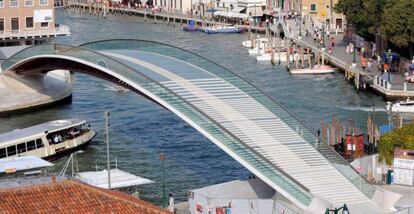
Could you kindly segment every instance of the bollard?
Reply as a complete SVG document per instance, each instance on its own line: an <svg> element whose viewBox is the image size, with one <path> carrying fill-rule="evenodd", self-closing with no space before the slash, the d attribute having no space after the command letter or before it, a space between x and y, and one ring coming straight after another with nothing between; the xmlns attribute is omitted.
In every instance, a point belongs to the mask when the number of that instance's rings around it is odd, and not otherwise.
<svg viewBox="0 0 414 214"><path fill-rule="evenodd" d="M407 82L404 82L404 91L407 91Z"/></svg>

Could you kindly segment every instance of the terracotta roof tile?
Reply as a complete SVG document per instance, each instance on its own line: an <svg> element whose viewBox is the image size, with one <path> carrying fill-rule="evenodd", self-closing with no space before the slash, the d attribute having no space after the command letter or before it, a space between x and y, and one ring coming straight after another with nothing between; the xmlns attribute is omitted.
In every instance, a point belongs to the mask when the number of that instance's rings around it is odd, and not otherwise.
<svg viewBox="0 0 414 214"><path fill-rule="evenodd" d="M166 214L171 212L169 212L149 203L123 193L94 187L74 180L64 180L59 182L30 186L17 188L3 189L0 190L0 209L1 213L13 214L22 213L61 213L82 214L113 213L120 214L124 213L129 214L133 213L144 214Z"/></svg>

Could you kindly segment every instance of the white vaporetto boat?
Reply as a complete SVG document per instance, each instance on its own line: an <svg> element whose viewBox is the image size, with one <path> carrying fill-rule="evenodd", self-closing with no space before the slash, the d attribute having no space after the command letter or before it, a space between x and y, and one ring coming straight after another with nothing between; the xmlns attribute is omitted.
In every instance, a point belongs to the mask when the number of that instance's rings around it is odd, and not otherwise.
<svg viewBox="0 0 414 214"><path fill-rule="evenodd" d="M393 112L410 113L414 113L414 100L411 100L407 98L407 100L401 101L395 103L387 102L386 110Z"/></svg>
<svg viewBox="0 0 414 214"><path fill-rule="evenodd" d="M49 159L53 157L73 150L88 143L97 133L85 125L86 121L78 119L69 119L67 120L57 120L44 123L26 128L16 130L2 134L0 134L0 159L31 155L41 158Z"/></svg>

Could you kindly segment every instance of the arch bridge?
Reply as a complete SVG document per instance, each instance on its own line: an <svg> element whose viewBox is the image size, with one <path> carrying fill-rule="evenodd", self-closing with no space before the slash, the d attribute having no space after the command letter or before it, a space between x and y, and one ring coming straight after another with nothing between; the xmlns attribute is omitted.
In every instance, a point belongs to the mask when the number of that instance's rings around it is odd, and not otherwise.
<svg viewBox="0 0 414 214"><path fill-rule="evenodd" d="M33 73L45 73L55 69L64 69L84 73L116 83L144 96L167 109L181 118L262 180L305 212L322 213L328 207L342 206L345 202L354 214L362 207L361 212L378 213L378 206L371 200L376 189L364 180L358 174L343 158L339 156L326 145L318 143L318 138L302 123L274 100L245 80L223 67L196 54L171 46L150 41L134 40L111 40L89 43L79 46L59 44L32 46L14 55L1 65L2 71L15 73L22 75Z"/></svg>

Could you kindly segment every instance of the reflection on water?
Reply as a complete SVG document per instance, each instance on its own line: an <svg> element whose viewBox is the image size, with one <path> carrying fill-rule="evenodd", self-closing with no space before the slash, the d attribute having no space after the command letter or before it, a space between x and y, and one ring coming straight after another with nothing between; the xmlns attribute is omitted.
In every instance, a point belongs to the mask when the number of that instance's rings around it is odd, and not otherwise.
<svg viewBox="0 0 414 214"><path fill-rule="evenodd" d="M89 121L98 134L90 146L82 153L76 155L80 171L93 170L97 167L104 168L106 156L103 134L103 114L105 110L111 112L110 125L111 154L114 166L116 156L119 168L156 181L157 183L140 187L141 197L160 204L161 198L161 166L158 154L163 150L167 155L165 171L167 191L174 193L178 201L186 200L186 190L240 178L246 178L250 173L182 120L159 106L131 92L119 92L110 88L110 83L82 74L74 74L73 79L73 103L45 110L0 119L0 133L55 119L78 117ZM210 35L194 32L183 32L177 27L156 24L144 23L142 19L134 17L110 17L103 19L93 16L76 16L58 12L58 22L70 26L72 33L69 38L58 38L57 42L77 44L104 39L131 38L151 40L169 44L189 50L208 58L228 68L254 84L278 101L314 130L318 130L321 119L328 120L333 115L342 120L354 118L358 126L365 129L366 118L375 104L375 119L385 123L384 103L380 97L367 93L356 93L351 85L345 82L342 74L311 77L290 76L283 67L275 67L264 64L257 64L255 59L248 57L247 52L241 45L241 41L247 38L247 34L225 35ZM55 170L60 170L67 157L55 162Z"/></svg>

